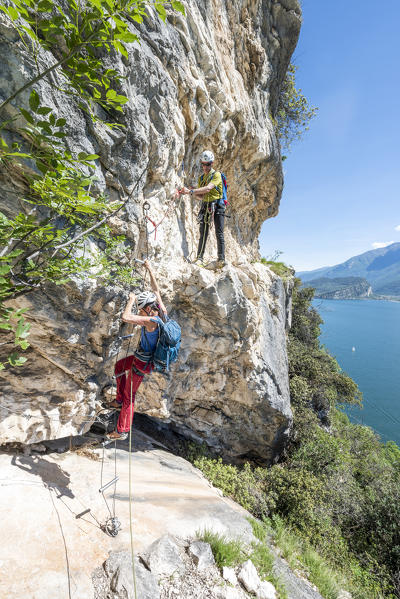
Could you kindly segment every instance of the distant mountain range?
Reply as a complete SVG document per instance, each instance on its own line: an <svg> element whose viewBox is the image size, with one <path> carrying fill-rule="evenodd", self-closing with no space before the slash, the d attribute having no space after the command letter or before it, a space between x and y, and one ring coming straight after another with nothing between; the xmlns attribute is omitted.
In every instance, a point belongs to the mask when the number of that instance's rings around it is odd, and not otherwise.
<svg viewBox="0 0 400 599"><path fill-rule="evenodd" d="M315 297L326 299L350 299L368 297L373 293L370 284L366 279L359 277L340 277L331 279L327 277L319 277L303 284L306 286L312 286L315 290Z"/></svg>
<svg viewBox="0 0 400 599"><path fill-rule="evenodd" d="M318 294L330 293L335 295L336 291L340 293L343 288L347 288L348 298L351 293L350 289L355 285L353 297L377 296L394 297L400 297L400 243L394 243L385 247L363 253L335 266L319 268L315 270L296 273L303 283L316 288L318 297L324 297ZM372 288L372 294L365 292L366 284ZM354 277L361 278L364 282L354 281ZM326 279L337 280L327 284Z"/></svg>

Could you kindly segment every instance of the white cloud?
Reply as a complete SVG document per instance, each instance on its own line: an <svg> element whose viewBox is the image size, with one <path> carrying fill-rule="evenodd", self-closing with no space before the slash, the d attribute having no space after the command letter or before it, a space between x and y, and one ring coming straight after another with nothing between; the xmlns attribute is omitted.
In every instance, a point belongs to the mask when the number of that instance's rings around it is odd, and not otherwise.
<svg viewBox="0 0 400 599"><path fill-rule="evenodd" d="M383 248L394 243L394 241L391 241L387 242L374 242L372 243L372 247L375 249Z"/></svg>
<svg viewBox="0 0 400 599"><path fill-rule="evenodd" d="M400 225L397 225L395 228L395 230L400 232Z"/></svg>

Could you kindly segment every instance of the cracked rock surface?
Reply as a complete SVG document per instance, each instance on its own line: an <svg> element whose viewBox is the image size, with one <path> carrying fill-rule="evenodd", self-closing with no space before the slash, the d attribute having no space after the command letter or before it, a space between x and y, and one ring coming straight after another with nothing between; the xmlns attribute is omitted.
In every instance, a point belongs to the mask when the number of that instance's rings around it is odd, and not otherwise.
<svg viewBox="0 0 400 599"><path fill-rule="evenodd" d="M299 34L301 14L297 0L211 0L188 0L185 4L186 18L169 10L165 24L154 15L138 27L142 45L129 45L129 59L111 55L106 59L125 77L123 90L129 99L119 120L125 127L122 131L108 130L99 122L93 125L71 100L67 101L54 86L43 80L37 88L43 102L67 120L67 142L71 150L99 154L96 168L97 186L113 201L125 200L148 162L148 167L125 211L111 219L113 229L127 237L127 261L145 256L147 231L150 257L172 316L179 320L183 334L181 356L170 377L152 376L142 385L135 409L162 420L194 439L203 440L222 453L240 459L274 460L282 450L291 423L285 337L290 318L290 288L259 261L258 236L263 222L278 213L283 183L280 151L271 117L275 114L280 87ZM109 385L118 349L125 355L128 342L120 349L120 315L127 296L121 289L82 277L61 288L49 286L43 294L33 293L17 300L18 306L28 308L32 332L25 366L2 373L0 404L0 442L38 443L87 430L105 390ZM198 235L195 199L184 196L180 201L172 200L177 185L197 184L199 156L205 147L214 150L217 166L228 176L229 205L225 231L228 266L218 271L209 271L187 262L195 257ZM0 14L0 49L3 61L0 77L0 100L7 97L36 74L36 66L4 15ZM18 208L13 193L1 192L0 209L11 216ZM50 51L37 54L38 67L48 66L55 60ZM143 217L143 200L150 201L149 217L156 223L162 222L156 231ZM215 234L211 230L205 259L215 258ZM28 106L28 90L18 97L19 106ZM7 118L15 116L18 103L7 107ZM53 82L62 88L62 75L55 72ZM7 139L17 138L10 120ZM19 185L18 177L7 185Z"/></svg>

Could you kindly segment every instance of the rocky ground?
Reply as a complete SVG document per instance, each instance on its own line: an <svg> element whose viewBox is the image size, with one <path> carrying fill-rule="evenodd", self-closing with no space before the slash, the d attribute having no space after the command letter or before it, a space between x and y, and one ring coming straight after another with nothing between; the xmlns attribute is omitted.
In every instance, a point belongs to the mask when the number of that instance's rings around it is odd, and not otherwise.
<svg viewBox="0 0 400 599"><path fill-rule="evenodd" d="M116 451L117 485L115 499L115 512L123 527L115 538L105 534L101 528L109 513L99 488L101 484L101 449L75 448L82 439L71 438L71 451L54 442L49 453L8 451L0 454L1 479L0 508L2 523L0 538L0 562L2 569L0 596L10 599L20 599L22 588L25 599L51 599L65 597L69 599L87 599L95 594L96 599L133 599L132 587L129 583L131 568L129 517L129 455L127 442L120 443ZM149 594L137 595L142 599L192 599L209 598L239 599L246 596L242 583L230 587L212 562L204 569L199 568L189 548L199 530L207 528L249 544L253 538L247 512L210 485L199 471L182 458L174 455L145 433L136 431L131 459L133 545L138 580L149 586ZM291 573L283 561L277 558L277 565L287 586L289 599L321 599L311 586ZM177 547L179 567L166 572L159 565L165 558L155 561L149 555L165 535L170 535ZM114 450L106 449L103 470L103 484L114 478ZM103 493L113 511L113 486Z"/></svg>

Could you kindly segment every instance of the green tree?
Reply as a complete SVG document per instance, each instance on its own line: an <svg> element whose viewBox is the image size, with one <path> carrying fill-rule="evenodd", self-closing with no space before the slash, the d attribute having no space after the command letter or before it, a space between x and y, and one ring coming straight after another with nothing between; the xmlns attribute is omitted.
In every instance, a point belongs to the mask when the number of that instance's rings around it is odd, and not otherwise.
<svg viewBox="0 0 400 599"><path fill-rule="evenodd" d="M293 142L300 139L309 128L309 123L316 114L318 109L310 105L307 99L303 94L301 89L297 89L295 79L297 68L298 67L291 63L288 68L279 96L276 118L277 130L283 151L289 151Z"/></svg>
<svg viewBox="0 0 400 599"><path fill-rule="evenodd" d="M26 359L18 353L28 347L29 324L25 322L24 311L13 307L12 300L20 295L43 289L47 283L63 284L74 275L113 277L113 281L131 281L131 273L124 261L126 250L124 237L114 234L108 225L109 218L121 210L132 197L146 168L142 172L132 190L120 203L114 204L95 187L94 162L100 157L96 154L76 153L68 150L65 140L68 133L65 118L60 117L54 108L45 105L41 100L39 82L44 79L51 85L55 85L50 76L56 70L64 84L56 89L95 121L99 120L99 106L109 119L104 124L111 128L123 126L116 120L128 99L123 93L123 79L117 69L107 67L103 59L107 54L116 53L128 57L127 44L139 42L133 26L143 21L148 5L153 5L161 19L165 20L167 12L163 1L147 2L143 0L90 0L85 3L73 0L58 3L48 0L14 0L0 7L19 36L24 47L34 59L38 73L2 102L0 110L0 183L2 192L14 196L13 205L23 205L20 212L10 207L0 214L0 328L8 334L4 343L10 350L0 367L21 365ZM39 58L42 50L50 51L55 58L53 64L41 69ZM19 97L27 88L31 89L28 106L19 105ZM172 0L171 7L184 13L183 5L177 0Z"/></svg>

